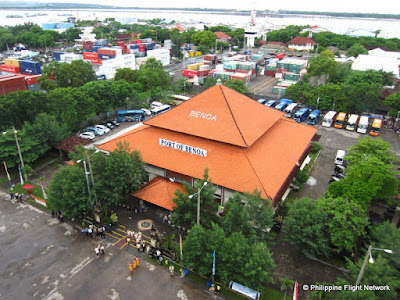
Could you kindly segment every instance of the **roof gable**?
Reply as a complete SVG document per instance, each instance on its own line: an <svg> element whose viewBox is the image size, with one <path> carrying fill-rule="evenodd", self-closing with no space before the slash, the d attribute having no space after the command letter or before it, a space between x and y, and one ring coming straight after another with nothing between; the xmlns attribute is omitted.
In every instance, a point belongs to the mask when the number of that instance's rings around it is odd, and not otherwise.
<svg viewBox="0 0 400 300"><path fill-rule="evenodd" d="M173 109L163 114L150 119L143 123L153 126L204 138L238 146L247 148L252 144L282 117L283 113L272 108L267 107L229 88L222 85L216 85Z"/></svg>
<svg viewBox="0 0 400 300"><path fill-rule="evenodd" d="M290 45L290 44L301 45L305 45L309 44L313 45L317 44L309 37L303 37L300 36L296 37L287 43Z"/></svg>
<svg viewBox="0 0 400 300"><path fill-rule="evenodd" d="M231 37L224 32L217 31L213 33L215 34L217 39L230 39Z"/></svg>

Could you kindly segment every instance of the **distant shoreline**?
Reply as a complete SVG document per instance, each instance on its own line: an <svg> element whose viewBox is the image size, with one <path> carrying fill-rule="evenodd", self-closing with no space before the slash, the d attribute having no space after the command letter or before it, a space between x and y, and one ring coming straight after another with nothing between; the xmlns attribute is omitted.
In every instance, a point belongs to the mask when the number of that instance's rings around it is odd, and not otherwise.
<svg viewBox="0 0 400 300"><path fill-rule="evenodd" d="M41 3L34 6L5 6L8 4L0 4L0 10L8 10L21 11L34 10L49 11L66 9L70 10L77 9L91 9L108 11L109 10L126 10L147 12L158 11L178 11L183 13L188 12L204 13L236 15L250 15L251 10L216 9L194 8L155 8L133 7L122 7L99 5L70 3L72 4L54 3L43 4ZM307 16L327 16L331 17L360 18L389 19L400 19L400 14L385 14L363 13L328 12L297 11L288 11L284 10L276 11L265 11L257 10L257 16L281 17L290 15Z"/></svg>

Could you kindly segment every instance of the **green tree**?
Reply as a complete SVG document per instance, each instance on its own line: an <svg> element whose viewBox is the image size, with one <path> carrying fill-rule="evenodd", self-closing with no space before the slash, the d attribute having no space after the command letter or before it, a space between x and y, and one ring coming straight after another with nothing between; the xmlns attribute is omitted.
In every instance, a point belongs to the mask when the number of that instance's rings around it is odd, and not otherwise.
<svg viewBox="0 0 400 300"><path fill-rule="evenodd" d="M173 200L176 206L172 215L172 220L174 224L186 227L191 227L196 224L197 216L197 205L198 189L202 188L200 195L200 222L205 228L209 228L209 227L213 221L217 221L216 213L218 209L218 203L215 202L215 196L214 196L216 189L208 175L208 169L206 168L204 172L203 179L196 182L194 187L184 182L183 186L185 191L184 193L179 190L175 192L176 197ZM189 198L190 194L194 197ZM207 185L203 186L206 181Z"/></svg>
<svg viewBox="0 0 400 300"><path fill-rule="evenodd" d="M391 108L390 113L391 116L396 117L399 110L400 112L400 92L396 92L398 93L394 93L389 96L385 98L383 104L390 107Z"/></svg>
<svg viewBox="0 0 400 300"><path fill-rule="evenodd" d="M68 42L74 42L75 39L79 39L79 35L82 34L82 30L76 27L71 27L73 28L69 28L61 34L61 38L65 39Z"/></svg>
<svg viewBox="0 0 400 300"><path fill-rule="evenodd" d="M227 235L229 236L236 232L242 233L246 238L251 239L256 234L251 222L250 213L249 215L248 207L246 206L242 197L237 191L229 200L226 205L225 208L227 212L225 216L221 220L221 225Z"/></svg>
<svg viewBox="0 0 400 300"><path fill-rule="evenodd" d="M88 82L97 80L97 77L94 71L93 71L91 63L86 61L80 60L75 60L70 63L60 63L56 61L50 63L43 68L42 77L38 80L41 88L49 90L49 89L53 89L56 87L78 87L82 86ZM54 82L50 84L46 82L50 80Z"/></svg>
<svg viewBox="0 0 400 300"><path fill-rule="evenodd" d="M328 51L329 52L323 52L323 54L310 59L309 67L307 69L309 76L312 77L314 76L319 78L316 84L313 85L325 84L327 83L329 79L335 72L337 64L334 60L332 52Z"/></svg>
<svg viewBox="0 0 400 300"><path fill-rule="evenodd" d="M180 58L182 58L183 55L181 49L182 44L185 42L185 38L184 35L180 34L178 29L174 30L171 31L171 35L172 49L175 57Z"/></svg>
<svg viewBox="0 0 400 300"><path fill-rule="evenodd" d="M261 196L261 190L256 189L251 193L244 193L244 200L248 209L250 215L250 219L253 227L257 230L256 232L260 237L265 238L265 232L269 231L275 223L274 219L275 213L270 200L263 199Z"/></svg>
<svg viewBox="0 0 400 300"><path fill-rule="evenodd" d="M197 45L200 46L204 46L208 48L208 49L213 47L215 44L216 39L216 35L213 32L209 31L199 31L201 32L196 32L192 37L193 42Z"/></svg>
<svg viewBox="0 0 400 300"><path fill-rule="evenodd" d="M364 299L373 300L396 299L396 291L400 286L400 282L398 279L400 274L389 262L386 256L391 254L379 253L379 250L378 253L373 251L374 263L367 265L361 281L362 289L354 292L350 290L343 290L337 293L335 299L351 300ZM358 276L363 262L363 258L361 258L355 263L348 261L347 267L350 271L349 275L336 281L335 285L343 286L346 285L354 285ZM364 285L389 286L390 290L368 290L364 288Z"/></svg>
<svg viewBox="0 0 400 300"><path fill-rule="evenodd" d="M387 255L387 259L389 260L391 265L399 269L400 265L400 251L397 250L400 249L400 228L398 228L393 224L387 221L383 223L371 226L369 235L371 239L371 243L373 247L393 250L393 254Z"/></svg>
<svg viewBox="0 0 400 300"><path fill-rule="evenodd" d="M13 47L16 41L16 37L9 33L5 33L7 34L1 34L0 37L0 50L2 51L7 50Z"/></svg>
<svg viewBox="0 0 400 300"><path fill-rule="evenodd" d="M309 255L315 256L319 255L328 256L330 253L330 244L327 231L327 226L328 214L310 198L301 198L301 199L294 201L289 207L288 215L284 223L287 241L301 251Z"/></svg>
<svg viewBox="0 0 400 300"><path fill-rule="evenodd" d="M249 89L242 80L237 79L233 79L228 81L223 84L224 85L240 93L245 94L249 92L250 91Z"/></svg>
<svg viewBox="0 0 400 300"><path fill-rule="evenodd" d="M348 57L352 57L350 56L356 57L360 54L368 54L368 50L363 46L357 43L355 43L347 50L346 55Z"/></svg>
<svg viewBox="0 0 400 300"><path fill-rule="evenodd" d="M124 80L130 83L135 82L137 77L136 74L138 72L137 70L133 70L130 68L120 68L122 69L117 69L114 79L117 80Z"/></svg>
<svg viewBox="0 0 400 300"><path fill-rule="evenodd" d="M144 165L139 151L130 149L129 143L123 143L119 142L115 150L109 153L109 157L102 155L93 156L92 167L95 180L97 195L103 204L117 204L129 198L131 194L139 190L143 185L146 179L147 174L144 169Z"/></svg>
<svg viewBox="0 0 400 300"><path fill-rule="evenodd" d="M368 224L368 217L366 214L364 209L358 204L354 202L340 198L325 197L317 200L317 205L328 214L328 219L327 223L331 244L340 251L345 250L351 252L355 250L357 238L362 237L366 234L366 228Z"/></svg>
<svg viewBox="0 0 400 300"><path fill-rule="evenodd" d="M68 167L61 168L54 176L50 183L50 188L48 198L48 203L49 207L55 210L61 210L68 218L75 218L81 216L83 212L88 212L92 211L94 202L93 201L86 192L87 188L85 180L85 175L83 169L77 166L66 166Z"/></svg>

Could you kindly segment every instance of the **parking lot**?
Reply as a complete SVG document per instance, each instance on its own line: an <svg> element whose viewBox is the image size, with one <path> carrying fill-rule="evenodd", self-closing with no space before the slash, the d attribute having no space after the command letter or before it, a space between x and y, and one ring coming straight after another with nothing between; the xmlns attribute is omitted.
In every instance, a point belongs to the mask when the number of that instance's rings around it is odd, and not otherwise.
<svg viewBox="0 0 400 300"><path fill-rule="evenodd" d="M250 91L253 95L253 99L265 98L272 99L277 99L280 97L276 94L272 93L273 86L275 86L278 80L278 78L267 76L261 75L251 80L250 85Z"/></svg>
<svg viewBox="0 0 400 300"><path fill-rule="evenodd" d="M357 143L359 138L363 138L370 135L335 128L333 127L327 128L320 125L315 125L318 129L317 134L321 136L320 140L317 142L323 147L310 173L310 177L308 181L304 186L303 190L296 193L296 198L305 197L309 197L313 199L316 199L326 191L335 166L334 161L336 156L337 150L343 150L347 151L349 147ZM393 129L381 128L379 137L383 139L383 140L392 144L393 150L400 157L399 137Z"/></svg>

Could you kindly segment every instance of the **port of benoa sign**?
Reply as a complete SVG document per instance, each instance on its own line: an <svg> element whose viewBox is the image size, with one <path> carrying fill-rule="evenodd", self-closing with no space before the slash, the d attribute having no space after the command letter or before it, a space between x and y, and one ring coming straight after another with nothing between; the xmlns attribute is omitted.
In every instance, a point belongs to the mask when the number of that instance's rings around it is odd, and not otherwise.
<svg viewBox="0 0 400 300"><path fill-rule="evenodd" d="M159 144L164 147L168 147L173 149L178 150L192 154L198 155L203 157L207 157L207 150L202 149L179 143L170 141L165 139L161 139L160 137L159 142Z"/></svg>

